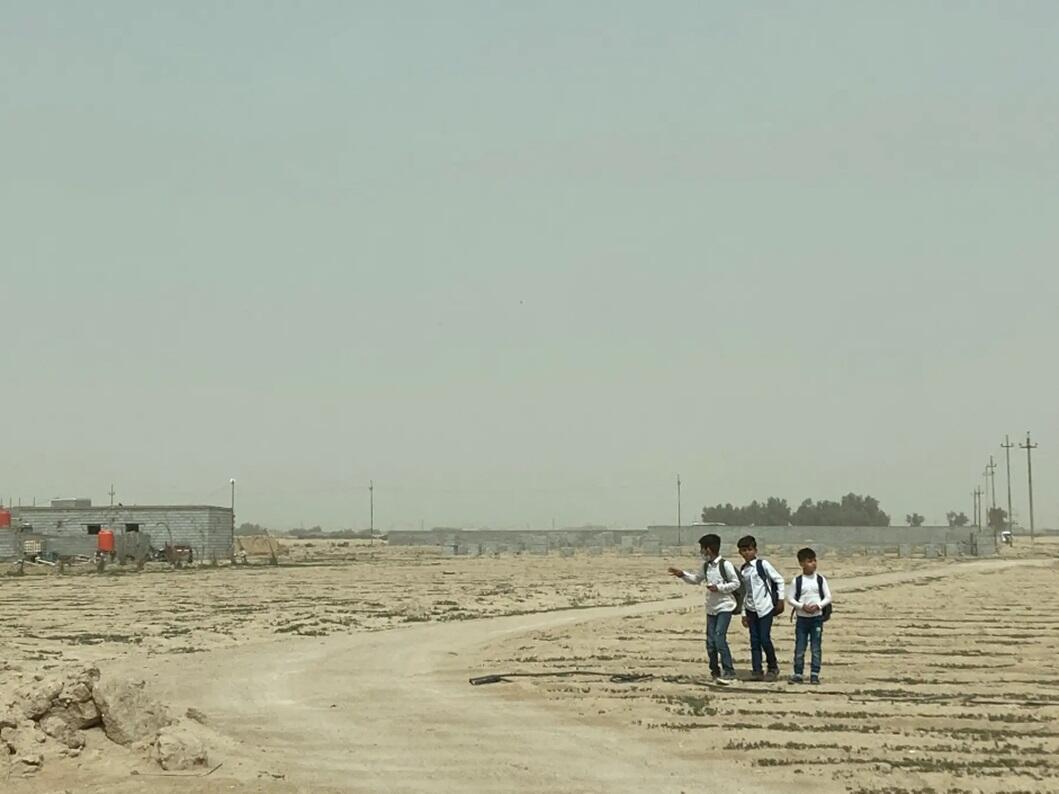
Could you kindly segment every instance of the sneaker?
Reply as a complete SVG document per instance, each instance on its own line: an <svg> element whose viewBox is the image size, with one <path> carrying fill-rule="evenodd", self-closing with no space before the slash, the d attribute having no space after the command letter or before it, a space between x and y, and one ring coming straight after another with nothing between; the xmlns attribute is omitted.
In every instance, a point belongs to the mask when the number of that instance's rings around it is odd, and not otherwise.
<svg viewBox="0 0 1059 794"><path fill-rule="evenodd" d="M798 674L793 674L787 678L787 682L791 684L800 684L804 683L804 679L802 675Z"/></svg>
<svg viewBox="0 0 1059 794"><path fill-rule="evenodd" d="M779 674L779 670L770 670L765 674L764 679L766 681L774 681L778 680Z"/></svg>
<svg viewBox="0 0 1059 794"><path fill-rule="evenodd" d="M734 681L734 676L721 676L715 678L714 681L715 684L721 686L727 686L731 685Z"/></svg>
<svg viewBox="0 0 1059 794"><path fill-rule="evenodd" d="M754 681L761 681L765 680L765 675L761 672L752 672L750 676L749 680Z"/></svg>
<svg viewBox="0 0 1059 794"><path fill-rule="evenodd" d="M821 684L819 676L815 675L811 675L809 683L813 685L817 685Z"/></svg>

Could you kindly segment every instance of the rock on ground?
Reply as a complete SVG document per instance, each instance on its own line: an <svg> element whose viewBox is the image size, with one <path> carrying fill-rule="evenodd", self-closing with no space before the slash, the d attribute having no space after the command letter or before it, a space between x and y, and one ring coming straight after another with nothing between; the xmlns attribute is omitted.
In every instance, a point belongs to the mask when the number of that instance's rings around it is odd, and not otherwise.
<svg viewBox="0 0 1059 794"><path fill-rule="evenodd" d="M42 718L39 724L41 731L70 749L81 749L85 744L85 738L82 732L61 716L52 714Z"/></svg>
<svg viewBox="0 0 1059 794"><path fill-rule="evenodd" d="M160 766L167 771L192 769L206 766L208 762L207 751L203 743L185 723L164 727L159 731L155 745L155 755Z"/></svg>
<svg viewBox="0 0 1059 794"><path fill-rule="evenodd" d="M64 685L61 680L52 678L30 682L18 688L15 692L15 700L27 718L38 720L47 713L55 700L62 691Z"/></svg>
<svg viewBox="0 0 1059 794"><path fill-rule="evenodd" d="M115 742L126 746L145 741L153 742L159 731L173 722L166 708L148 694L143 681L131 681L117 677L101 679L92 689L93 699L101 714L104 730L108 738Z"/></svg>
<svg viewBox="0 0 1059 794"><path fill-rule="evenodd" d="M31 722L27 722L17 727L7 727L0 730L0 740L11 749L11 760L34 770L42 765L44 760L42 746L47 740L45 735Z"/></svg>

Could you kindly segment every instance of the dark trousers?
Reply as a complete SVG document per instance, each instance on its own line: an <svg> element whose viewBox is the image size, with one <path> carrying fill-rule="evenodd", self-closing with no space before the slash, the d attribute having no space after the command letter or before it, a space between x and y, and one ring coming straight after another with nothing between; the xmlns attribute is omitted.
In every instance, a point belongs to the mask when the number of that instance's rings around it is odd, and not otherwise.
<svg viewBox="0 0 1059 794"><path fill-rule="evenodd" d="M793 672L797 675L802 676L804 669L804 658L807 645L811 646L811 675L819 676L822 660L822 639L823 621L822 616L817 615L810 617L798 616L796 620L796 637L793 667Z"/></svg>
<svg viewBox="0 0 1059 794"><path fill-rule="evenodd" d="M716 678L723 672L725 676L734 677L734 669L732 657L726 636L732 617L732 612L721 612L716 615L707 615L706 638L706 647L711 674Z"/></svg>
<svg viewBox="0 0 1059 794"><path fill-rule="evenodd" d="M779 672L779 666L771 636L771 631L773 620L773 615L761 616L751 610L746 612L751 648L752 672L757 673L762 673L762 656L763 652L767 663L769 672Z"/></svg>

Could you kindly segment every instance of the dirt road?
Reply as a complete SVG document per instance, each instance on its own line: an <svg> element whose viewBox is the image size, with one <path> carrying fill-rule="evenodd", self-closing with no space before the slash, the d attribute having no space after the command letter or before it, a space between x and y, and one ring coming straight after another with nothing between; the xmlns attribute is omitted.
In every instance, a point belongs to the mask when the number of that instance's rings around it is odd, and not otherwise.
<svg viewBox="0 0 1059 794"><path fill-rule="evenodd" d="M163 699L178 707L193 706L206 712L214 728L234 741L224 749L224 777L292 790L391 791L467 791L530 790L537 791L678 791L698 788L704 769L685 752L674 752L672 738L636 736L623 727L576 719L553 707L512 696L504 687L469 687L468 673L480 670L483 647L514 635L618 616L639 616L678 609L698 601L702 594L690 590L687 600L565 611L440 624L422 624L389 631L336 636L320 640L294 639L184 657L153 660L145 673ZM1042 565L1051 561L980 561L858 578L857 582L835 582L845 592L1018 565ZM769 791L766 786L726 776L726 788L736 791Z"/></svg>

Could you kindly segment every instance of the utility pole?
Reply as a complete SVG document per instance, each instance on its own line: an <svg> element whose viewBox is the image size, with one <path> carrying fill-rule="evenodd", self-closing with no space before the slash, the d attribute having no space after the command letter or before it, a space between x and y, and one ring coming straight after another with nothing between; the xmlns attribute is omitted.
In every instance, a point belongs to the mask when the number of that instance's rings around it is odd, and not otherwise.
<svg viewBox="0 0 1059 794"><path fill-rule="evenodd" d="M678 542L678 546L682 545L682 522L681 499L681 479L679 473L676 478L677 500L678 535L677 538Z"/></svg>
<svg viewBox="0 0 1059 794"><path fill-rule="evenodd" d="M1006 461L1007 494L1008 516L1008 530L1013 533L1013 516L1012 503L1011 480L1010 457L1010 451L1015 445L1010 442L1008 435L1005 435L1005 442L1001 446L1005 449Z"/></svg>
<svg viewBox="0 0 1059 794"><path fill-rule="evenodd" d="M115 491L113 482L110 487L110 491L108 492L110 497L110 506L113 507L114 503Z"/></svg>
<svg viewBox="0 0 1059 794"><path fill-rule="evenodd" d="M984 493L980 486L976 486L975 490L972 492L975 500L975 524L980 530L982 527L982 503L981 498Z"/></svg>
<svg viewBox="0 0 1059 794"><path fill-rule="evenodd" d="M235 533L236 529L235 514L235 494L236 478L230 478L231 499L230 503L231 507L231 525L232 535L231 544L229 548L229 560L233 566L235 562Z"/></svg>
<svg viewBox="0 0 1059 794"><path fill-rule="evenodd" d="M374 519L373 480L369 480L369 493L370 515L369 540L369 545L373 547L374 535Z"/></svg>
<svg viewBox="0 0 1059 794"><path fill-rule="evenodd" d="M997 465L994 461L993 455L990 455L990 461L987 467L987 471L990 479L991 501L991 505L994 510L996 507L995 480L995 472Z"/></svg>
<svg viewBox="0 0 1059 794"><path fill-rule="evenodd" d="M1025 444L1020 444L1020 448L1026 449L1027 453L1028 486L1029 496L1029 505L1030 527L1031 543L1035 543L1035 530L1034 515L1033 492L1032 465L1031 450L1038 447L1038 443L1031 443L1029 430L1027 431Z"/></svg>

